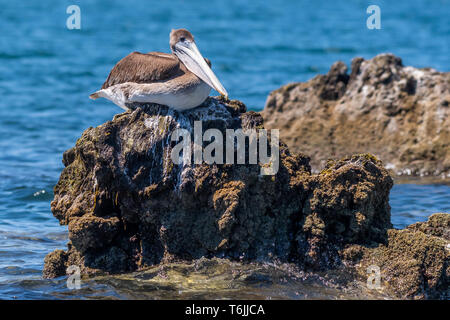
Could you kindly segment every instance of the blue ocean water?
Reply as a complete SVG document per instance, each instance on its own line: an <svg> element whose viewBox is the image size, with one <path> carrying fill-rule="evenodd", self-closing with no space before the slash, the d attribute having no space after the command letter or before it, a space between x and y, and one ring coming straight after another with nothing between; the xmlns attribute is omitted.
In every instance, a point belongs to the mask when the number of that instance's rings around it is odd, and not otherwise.
<svg viewBox="0 0 450 320"><path fill-rule="evenodd" d="M192 31L201 52L212 61L214 70L232 98L243 100L250 109L261 110L269 92L284 84L295 81L305 81L319 73L325 73L336 59L349 63L354 56L370 58L379 53L390 52L402 57L404 64L419 67L432 67L441 71L450 71L450 0L370 1L335 0L331 1L236 1L134 1L61 1L53 0L31 1L12 1L0 0L0 298L34 298L51 297L48 292L63 290L52 282L40 278L45 254L57 248L64 248L67 240L66 228L58 225L50 210L52 191L62 169L62 153L72 146L86 128L104 123L122 110L106 100L90 101L88 95L99 88L113 65L130 51L169 51L168 36L170 29L184 27ZM394 186L391 194L392 220L397 228L421 220L434 212L450 212L450 186L434 184L403 184ZM366 26L366 8L371 4L378 4L381 10L381 30L369 30ZM81 8L81 30L70 30L66 28L67 7L74 4Z"/></svg>

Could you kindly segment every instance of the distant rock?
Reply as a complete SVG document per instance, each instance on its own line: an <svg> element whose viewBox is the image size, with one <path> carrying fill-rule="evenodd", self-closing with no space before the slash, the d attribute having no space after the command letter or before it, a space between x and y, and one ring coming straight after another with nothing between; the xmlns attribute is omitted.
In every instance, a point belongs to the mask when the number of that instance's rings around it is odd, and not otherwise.
<svg viewBox="0 0 450 320"><path fill-rule="evenodd" d="M360 154L329 162L319 174L311 174L308 156L291 153L282 142L279 151L279 171L274 175L262 175L261 170L265 165L261 163L253 164L175 164L170 156L177 143L170 138L177 129L184 128L191 133L195 130L194 121L201 120L203 129L218 128L222 133L229 129L263 129L263 119L259 113L246 111L245 105L238 101L209 98L202 107L181 113L159 105L139 105L133 110L120 114L99 127L87 129L73 148L64 153L63 160L65 167L55 188L51 208L55 217L69 228L68 250L57 250L46 255L43 276L49 278L65 275L69 266L79 266L82 274L114 274L142 270L152 266L210 258L218 258L244 262L288 262L306 270L318 271L343 270L350 275L358 275L357 261L365 262L373 251L396 245L397 240L391 235L401 231L392 230L390 219L389 192L394 182L380 160L369 154ZM412 241L432 240L447 228L438 222L432 226L418 225ZM415 259L415 251L404 251L401 256L395 251L379 264ZM414 270L420 278L429 273L429 269ZM394 279L403 279L401 274Z"/></svg>
<svg viewBox="0 0 450 320"><path fill-rule="evenodd" d="M272 92L268 97L265 108L262 113L266 128L279 128L281 137L292 151L300 151L310 156L313 170L318 172L329 158L339 158L356 153L369 152L382 160L386 167L398 175L429 175L450 177L450 72L443 73L432 69L421 69L403 66L400 58L390 54L381 54L369 60L358 58L353 59L350 73L345 64L339 61L333 64L328 74L319 75L304 83L292 83Z"/></svg>

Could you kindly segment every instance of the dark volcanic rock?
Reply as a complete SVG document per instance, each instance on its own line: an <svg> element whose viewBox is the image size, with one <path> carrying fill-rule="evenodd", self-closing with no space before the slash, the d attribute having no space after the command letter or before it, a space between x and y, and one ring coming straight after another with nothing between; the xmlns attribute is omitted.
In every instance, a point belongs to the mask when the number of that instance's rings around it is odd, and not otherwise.
<svg viewBox="0 0 450 320"><path fill-rule="evenodd" d="M262 114L267 129L280 129L280 136L287 144L291 151L300 151L310 156L313 171L319 171L329 158L340 158L356 153L369 152L381 159L386 166L398 175L440 175L450 178L450 72L442 73L432 69L420 69L403 66L401 59L391 54L381 54L369 60L355 58L352 63L350 76L344 63L337 61L326 75L319 75L304 83L292 83L273 91L269 96Z"/></svg>
<svg viewBox="0 0 450 320"><path fill-rule="evenodd" d="M414 259L415 251L407 251L400 256L400 250L393 249L398 241L391 236L399 231L391 230L388 197L393 181L378 159L368 154L361 154L330 162L318 175L311 175L308 157L291 153L282 142L279 151L279 169L275 175L261 175L262 164L174 164L170 154L178 142L171 140L171 134L182 127L192 133L195 120L202 120L202 132L211 127L224 132L228 129L264 129L260 113L248 112L241 102L210 98L200 108L180 113L163 106L151 105L136 106L135 110L120 114L99 127L87 129L73 148L63 154L64 169L54 191L55 197L51 204L53 215L69 227L68 251L56 250L46 256L43 274L46 278L65 275L70 265L80 266L82 274L97 273L121 273L143 269L153 265L215 257L244 261L271 261L292 262L307 270L351 269L358 273L358 263L362 264L384 247L389 248L381 252L380 264L386 265L396 259ZM412 241L421 241L445 234L446 228L439 219L430 225L418 224L411 227ZM423 268L415 273L420 277L425 277L431 269ZM341 94L330 88L326 94L333 97ZM431 290L441 290L442 279ZM342 70L336 67L337 79ZM393 279L402 279L402 274Z"/></svg>
<svg viewBox="0 0 450 320"><path fill-rule="evenodd" d="M66 151L63 158L65 168L55 189L55 197L51 207L54 214L63 224L68 224L72 251L82 256L84 269L98 269L108 272L124 272L166 261L217 256L223 256L235 259L264 259L275 256L285 261L289 258L294 229L291 221L296 219L305 196L301 176L309 176L308 158L300 155L291 155L285 146L280 147L280 168L275 176L261 176L261 164L233 165L227 164L175 165L170 158L171 151L175 144L170 138L175 129L184 128L192 132L194 120L202 120L203 129L218 128L223 132L227 129L241 129L262 128L262 117L256 112L246 112L242 103L234 101L223 103L215 99L209 99L206 106L184 113L179 113L162 106L147 106L118 115L113 120L98 127L86 130L73 149ZM51 270L61 270L52 265Z"/></svg>

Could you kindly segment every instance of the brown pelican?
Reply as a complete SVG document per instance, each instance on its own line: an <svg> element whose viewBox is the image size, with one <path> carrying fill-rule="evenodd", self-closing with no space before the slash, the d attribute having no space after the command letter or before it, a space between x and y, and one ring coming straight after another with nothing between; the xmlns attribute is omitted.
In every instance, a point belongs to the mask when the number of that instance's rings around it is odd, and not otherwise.
<svg viewBox="0 0 450 320"><path fill-rule="evenodd" d="M90 95L91 100L102 97L110 100L120 107L127 109L127 104L135 102L146 103L156 103L169 106L177 110L184 110L196 107L203 103L213 88L223 95L227 97L227 92L210 68L210 62L201 55L190 32L185 29L171 30L170 37L170 46L172 54L157 52L152 52L145 54L137 52L133 52L118 62L114 67L100 90Z"/></svg>

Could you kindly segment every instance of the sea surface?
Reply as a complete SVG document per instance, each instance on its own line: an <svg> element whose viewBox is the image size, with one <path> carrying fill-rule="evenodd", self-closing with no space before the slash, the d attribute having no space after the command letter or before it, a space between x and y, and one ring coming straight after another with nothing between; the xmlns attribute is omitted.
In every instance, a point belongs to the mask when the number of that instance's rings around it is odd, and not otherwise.
<svg viewBox="0 0 450 320"><path fill-rule="evenodd" d="M184 27L192 31L201 52L212 61L213 69L233 99L243 100L251 110L261 110L270 91L290 82L305 81L320 73L326 73L333 62L341 60L348 64L358 55L368 59L382 52L391 52L401 57L405 65L434 68L441 71L450 71L450 0L370 1L335 0L331 1L239 1L235 0L183 1L62 1L58 0L24 1L0 0L0 299L76 298L243 298L351 298L359 295L336 293L334 287L301 280L305 275L288 267L266 266L257 276L228 279L229 272L236 269L245 275L248 267L218 264L222 269L212 266L218 276L205 280L204 273L211 274L210 266L195 268L185 266L194 281L186 288L183 281L168 283L148 277L137 275L142 281L134 281L127 278L101 278L83 282L82 290L67 290L66 279L44 280L41 276L44 256L56 248L64 248L67 241L67 228L59 225L50 210L52 191L62 169L62 153L73 145L86 128L104 123L122 110L106 100L89 101L88 95L99 88L113 65L131 51L169 51L168 36L170 29ZM433 212L450 212L450 185L437 182L414 181L395 185L391 192L392 220L395 227L400 228L417 221L424 221ZM381 30L370 30L366 27L367 7L375 3L381 8ZM70 30L66 27L67 7L74 4L81 8L81 30ZM178 270L172 273L176 280Z"/></svg>

